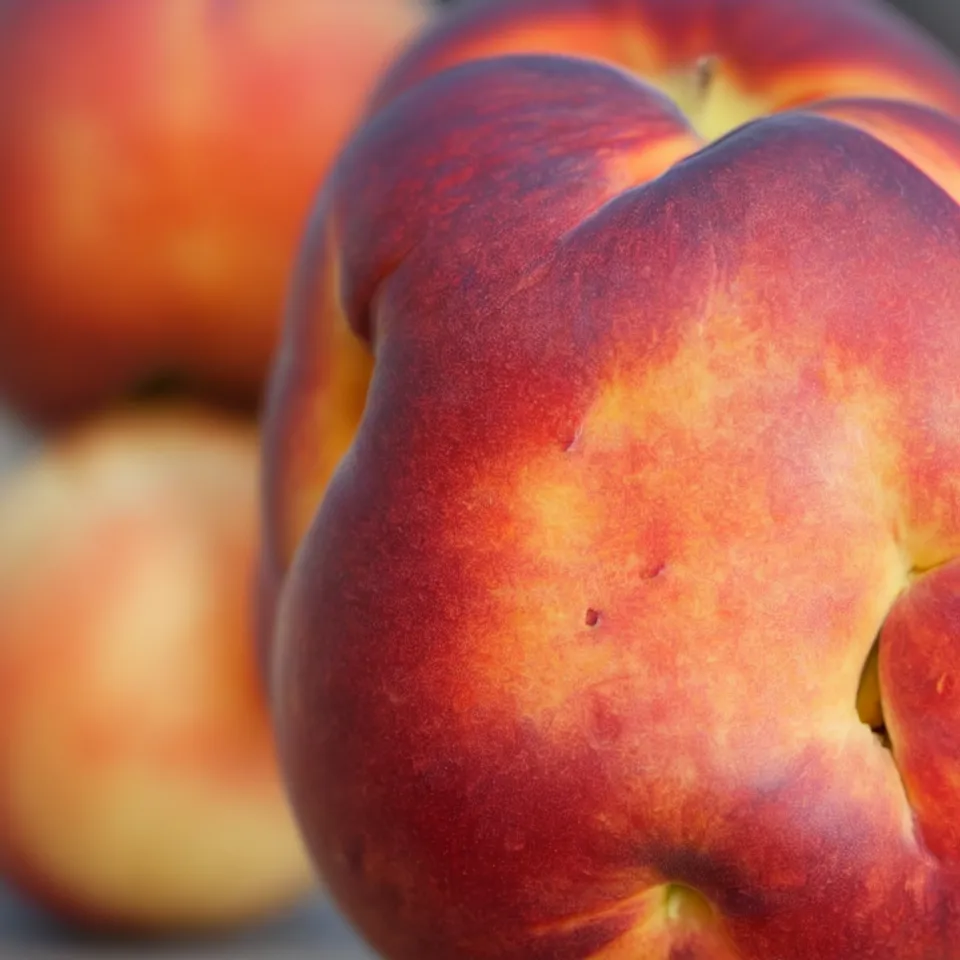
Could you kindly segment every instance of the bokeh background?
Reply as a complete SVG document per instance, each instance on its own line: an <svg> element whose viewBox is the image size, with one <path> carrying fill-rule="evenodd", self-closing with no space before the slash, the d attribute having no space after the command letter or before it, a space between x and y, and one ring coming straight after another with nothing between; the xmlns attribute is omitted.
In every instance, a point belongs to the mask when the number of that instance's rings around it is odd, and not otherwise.
<svg viewBox="0 0 960 960"><path fill-rule="evenodd" d="M321 957L327 960L369 960L373 956L320 896L313 897L305 904L271 922L206 942L170 943L149 947L140 943L108 942L89 937L79 937L76 931L59 924L41 910L19 898L0 881L0 952L3 956L68 957L88 956L229 957ZM960 0L892 0L892 4L914 19L960 58ZM0 475L9 470L41 442L10 414L0 407Z"/></svg>

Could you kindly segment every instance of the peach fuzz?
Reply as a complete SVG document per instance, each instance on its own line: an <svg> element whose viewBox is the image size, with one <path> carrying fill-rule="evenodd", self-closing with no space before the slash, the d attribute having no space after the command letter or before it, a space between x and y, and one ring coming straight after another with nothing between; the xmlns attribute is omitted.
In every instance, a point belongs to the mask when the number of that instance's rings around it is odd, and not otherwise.
<svg viewBox="0 0 960 960"><path fill-rule="evenodd" d="M0 481L0 870L25 893L70 922L101 931L158 935L223 930L285 910L316 885L278 775L274 744L253 655L250 603L257 539L257 433L250 425L190 407L115 412L62 435Z"/></svg>
<svg viewBox="0 0 960 960"><path fill-rule="evenodd" d="M166 381L222 402L247 406L257 403L278 333L284 290L307 210L331 162L359 116L383 66L429 17L426 0L230 0L11 0L0 11L0 396L38 424L69 422L147 384Z"/></svg>

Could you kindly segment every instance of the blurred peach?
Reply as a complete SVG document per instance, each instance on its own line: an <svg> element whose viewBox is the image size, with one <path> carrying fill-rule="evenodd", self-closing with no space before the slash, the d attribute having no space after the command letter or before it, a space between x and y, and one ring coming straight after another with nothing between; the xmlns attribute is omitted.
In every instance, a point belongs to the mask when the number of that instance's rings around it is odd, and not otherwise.
<svg viewBox="0 0 960 960"><path fill-rule="evenodd" d="M116 411L62 436L6 477L0 490L0 864L13 883L63 916L86 925L160 933L216 928L257 919L296 901L315 885L284 796L253 656L249 595L257 543L257 435L254 426L193 408Z"/></svg>
<svg viewBox="0 0 960 960"><path fill-rule="evenodd" d="M275 341L287 272L310 201L334 155L356 120L381 69L427 17L426 0L136 0L11 0L0 7L0 395L38 424L74 418L148 382L171 381L233 403L256 402Z"/></svg>

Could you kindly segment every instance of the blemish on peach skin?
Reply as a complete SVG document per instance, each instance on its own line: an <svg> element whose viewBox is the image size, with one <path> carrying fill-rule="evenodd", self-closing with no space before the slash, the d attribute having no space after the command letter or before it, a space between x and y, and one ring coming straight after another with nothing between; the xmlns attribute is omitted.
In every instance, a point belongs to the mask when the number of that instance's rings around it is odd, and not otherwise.
<svg viewBox="0 0 960 960"><path fill-rule="evenodd" d="M960 365L960 207L924 172L860 126L802 112L761 120L637 183L595 156L641 149L607 119L664 110L661 97L587 61L526 57L461 67L411 90L355 140L318 214L338 225L346 316L377 356L363 419L306 532L285 584L277 637L275 713L284 766L306 838L342 908L382 953L398 960L663 957L946 960L960 937L960 879L924 844L894 758L858 719L854 702L865 658L919 557L960 554L960 440L937 410L945 395L914 385L952 382ZM702 898L704 927L670 928L648 891L683 884ZM545 110L556 149L544 152L526 108ZM465 179L445 175L467 156L473 174ZM417 122L425 135L414 142L397 133Z"/></svg>

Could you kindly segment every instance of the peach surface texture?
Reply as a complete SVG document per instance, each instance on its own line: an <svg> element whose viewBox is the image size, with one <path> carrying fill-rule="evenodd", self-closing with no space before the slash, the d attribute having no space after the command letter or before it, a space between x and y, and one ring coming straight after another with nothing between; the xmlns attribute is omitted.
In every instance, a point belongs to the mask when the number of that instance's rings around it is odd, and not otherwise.
<svg viewBox="0 0 960 960"><path fill-rule="evenodd" d="M865 0L491 0L454 9L427 29L383 77L366 120L340 155L311 216L272 373L264 424L259 643L288 791L313 859L342 911L387 960L956 960L960 953L960 121L960 68L885 6Z"/></svg>

